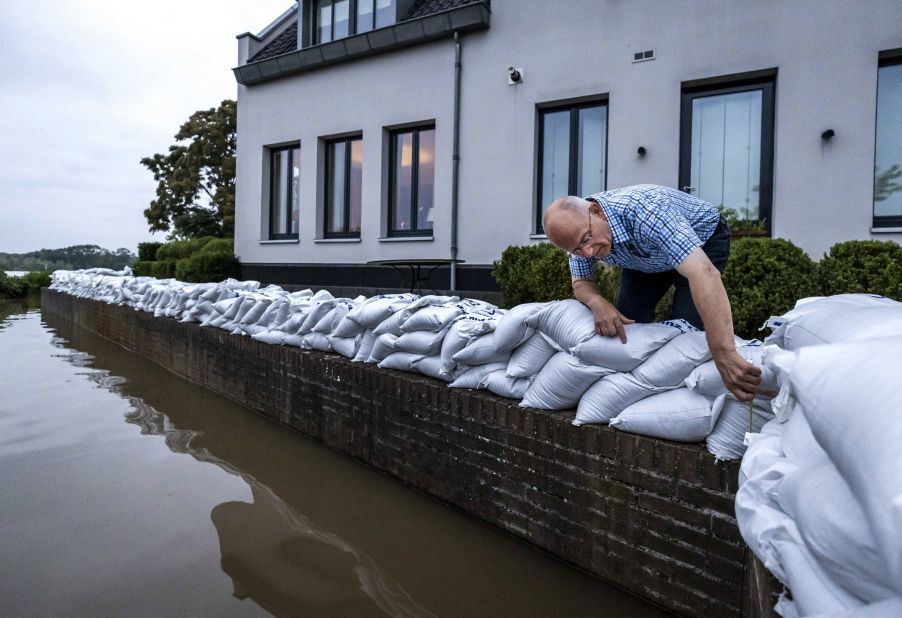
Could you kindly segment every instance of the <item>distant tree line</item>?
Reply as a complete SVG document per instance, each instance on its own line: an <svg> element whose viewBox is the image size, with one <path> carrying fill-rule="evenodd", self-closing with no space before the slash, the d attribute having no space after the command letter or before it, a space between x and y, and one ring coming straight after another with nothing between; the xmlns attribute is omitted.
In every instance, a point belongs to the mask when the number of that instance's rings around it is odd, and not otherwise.
<svg viewBox="0 0 902 618"><path fill-rule="evenodd" d="M61 269L70 270L99 267L121 269L127 265L131 265L137 260L137 256L128 249L122 248L111 251L95 245L77 245L59 249L44 249L22 254L0 253L0 271L51 271Z"/></svg>

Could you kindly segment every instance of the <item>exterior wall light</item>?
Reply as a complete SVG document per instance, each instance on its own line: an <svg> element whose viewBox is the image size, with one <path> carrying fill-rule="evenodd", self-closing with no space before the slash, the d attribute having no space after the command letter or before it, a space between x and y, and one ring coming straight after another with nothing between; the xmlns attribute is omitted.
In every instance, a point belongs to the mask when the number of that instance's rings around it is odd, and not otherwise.
<svg viewBox="0 0 902 618"><path fill-rule="evenodd" d="M647 151L645 147L643 146L639 146L637 150L637 152L640 157L644 157L646 155Z"/></svg>
<svg viewBox="0 0 902 618"><path fill-rule="evenodd" d="M523 82L523 69L519 67L512 67L508 67L508 85L514 85L519 84Z"/></svg>
<svg viewBox="0 0 902 618"><path fill-rule="evenodd" d="M832 139L835 135L835 131L832 129L827 129L829 130L825 130L821 135L821 138L826 141Z"/></svg>

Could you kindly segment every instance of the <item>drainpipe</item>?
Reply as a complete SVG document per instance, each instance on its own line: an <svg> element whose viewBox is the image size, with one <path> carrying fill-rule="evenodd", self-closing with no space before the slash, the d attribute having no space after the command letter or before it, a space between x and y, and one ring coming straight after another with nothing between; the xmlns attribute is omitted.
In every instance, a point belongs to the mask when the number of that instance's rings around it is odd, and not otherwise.
<svg viewBox="0 0 902 618"><path fill-rule="evenodd" d="M459 34L456 30L453 36L455 48L455 70L453 142L452 171L451 217L451 237L450 256L452 261L450 267L450 291L454 292L457 288L457 266L456 262L458 253L457 231L458 223L459 163L460 106L461 76L461 44Z"/></svg>

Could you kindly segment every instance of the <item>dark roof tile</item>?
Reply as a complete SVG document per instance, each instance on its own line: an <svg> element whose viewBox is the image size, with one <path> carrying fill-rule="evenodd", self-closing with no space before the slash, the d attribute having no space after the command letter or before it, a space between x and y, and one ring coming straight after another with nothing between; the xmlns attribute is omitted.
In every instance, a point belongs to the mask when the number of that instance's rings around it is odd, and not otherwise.
<svg viewBox="0 0 902 618"><path fill-rule="evenodd" d="M297 21L293 20L288 27L247 61L250 63L260 61L297 50ZM488 5L488 0L417 0L401 21L405 21L426 16L477 2L483 2Z"/></svg>

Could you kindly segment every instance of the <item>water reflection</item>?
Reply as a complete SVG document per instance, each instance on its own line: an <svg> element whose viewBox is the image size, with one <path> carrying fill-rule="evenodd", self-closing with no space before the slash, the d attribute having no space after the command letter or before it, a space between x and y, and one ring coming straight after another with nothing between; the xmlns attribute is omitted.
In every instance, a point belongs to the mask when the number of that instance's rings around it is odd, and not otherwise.
<svg viewBox="0 0 902 618"><path fill-rule="evenodd" d="M455 616L590 615L625 616L662 615L661 611L508 537L386 477L187 382L134 354L47 314L47 325L56 330L55 345L70 364L93 367L86 377L129 401L125 421L140 428L142 434L162 437L170 452L188 455L240 477L249 487L253 501L229 500L217 504L209 515L218 536L221 568L231 580L235 598L249 599L276 616ZM173 520L172 528L185 523Z"/></svg>

